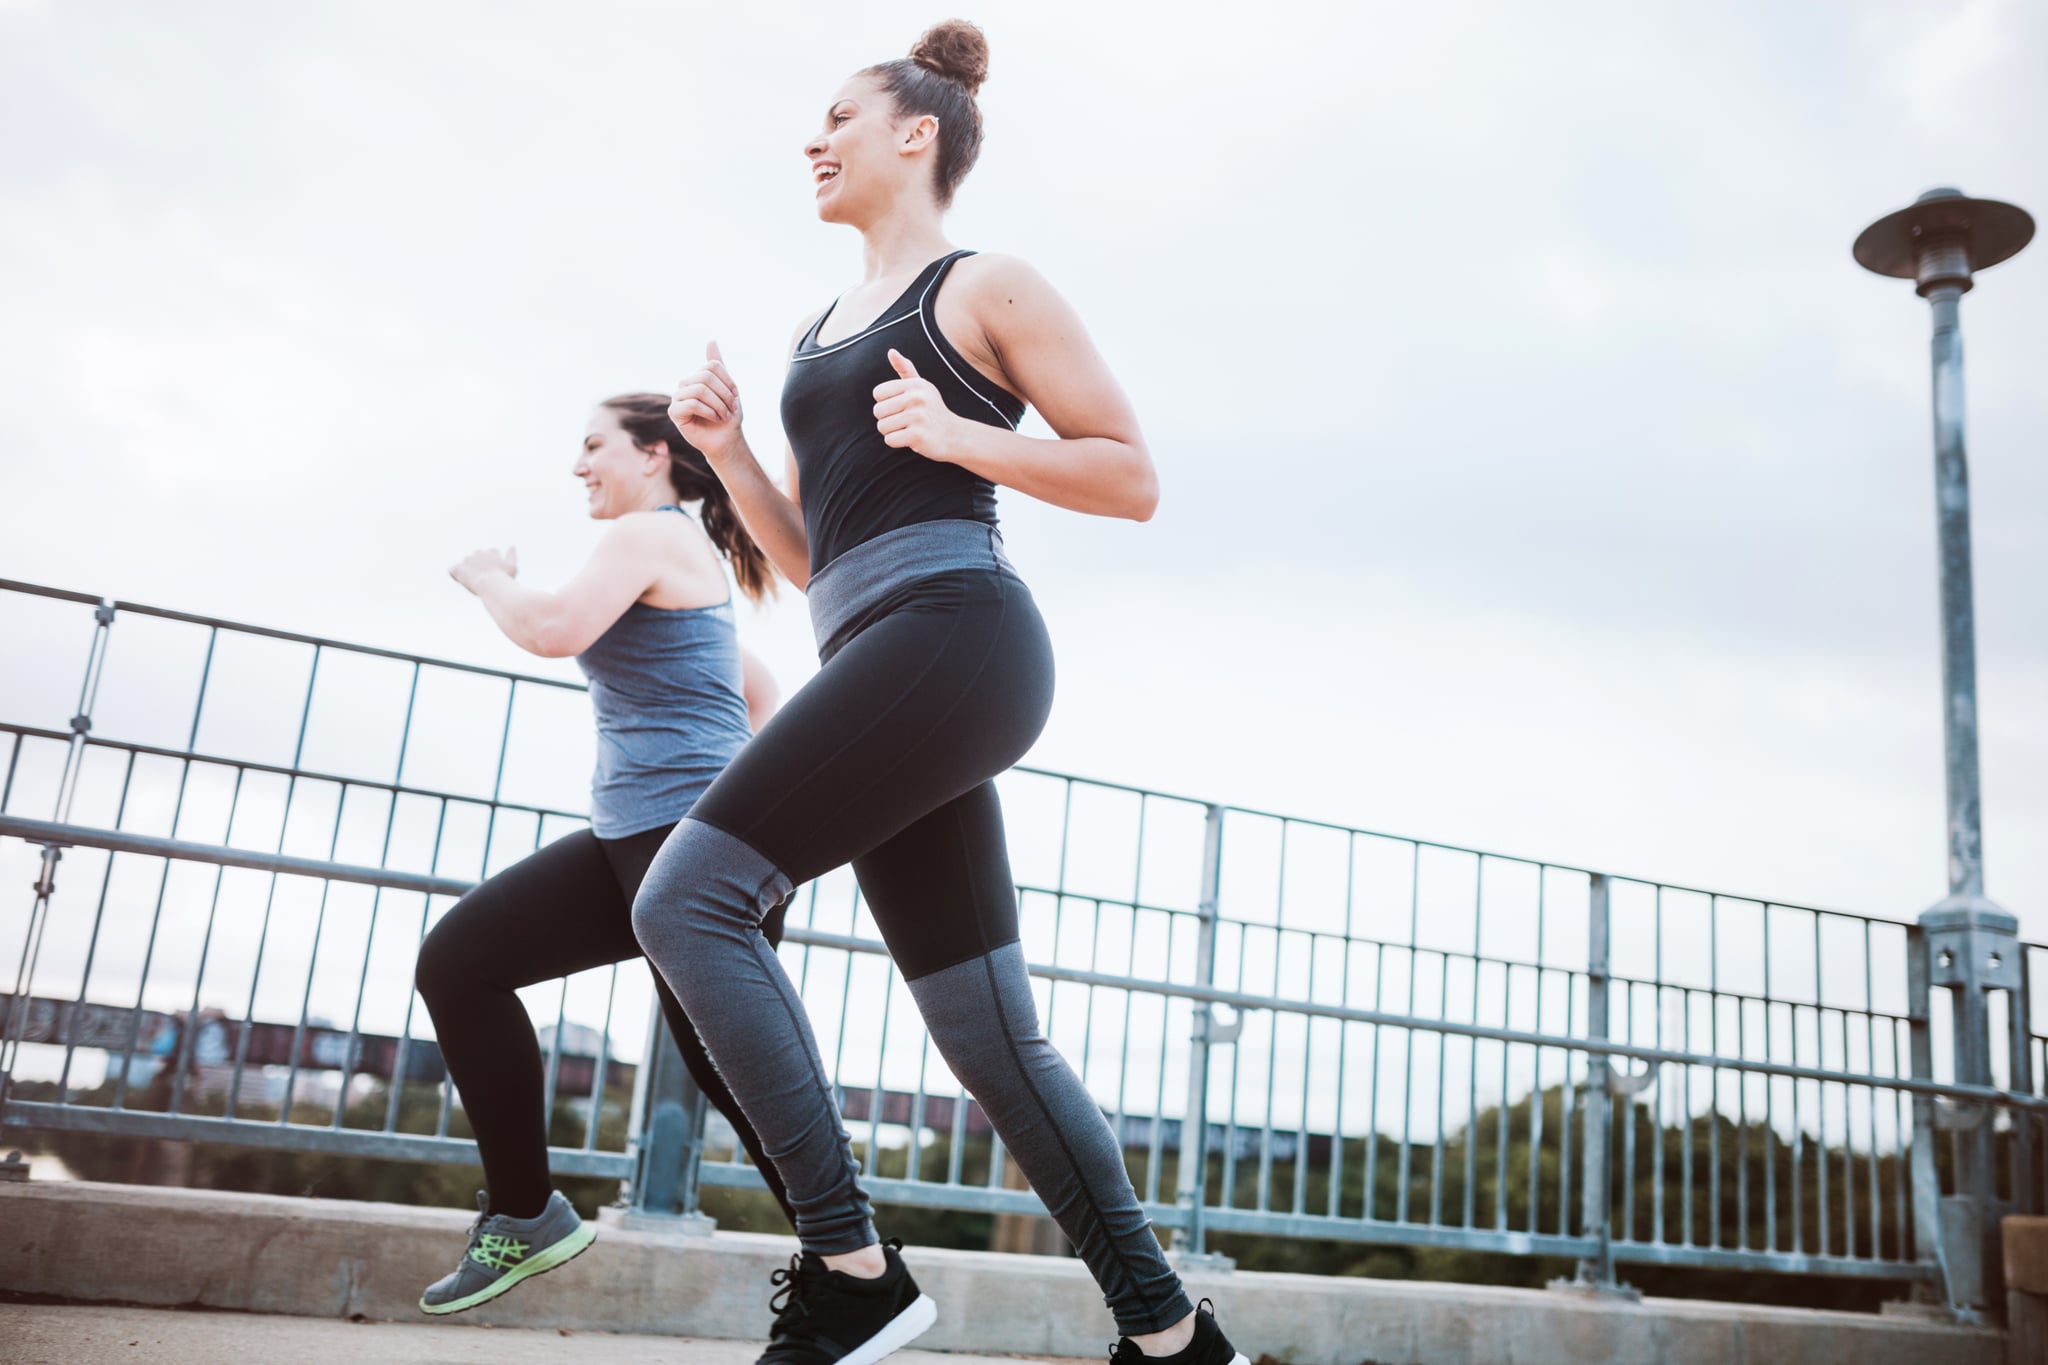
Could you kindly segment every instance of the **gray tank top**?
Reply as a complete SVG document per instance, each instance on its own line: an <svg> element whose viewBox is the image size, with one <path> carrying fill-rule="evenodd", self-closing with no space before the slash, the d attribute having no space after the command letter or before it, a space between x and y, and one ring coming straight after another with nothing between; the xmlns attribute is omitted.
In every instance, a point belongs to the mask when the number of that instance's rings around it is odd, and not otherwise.
<svg viewBox="0 0 2048 1365"><path fill-rule="evenodd" d="M695 609L660 609L636 602L575 661L588 680L599 740L591 796L591 829L600 838L620 838L678 821L751 736L731 599L722 604Z"/></svg>

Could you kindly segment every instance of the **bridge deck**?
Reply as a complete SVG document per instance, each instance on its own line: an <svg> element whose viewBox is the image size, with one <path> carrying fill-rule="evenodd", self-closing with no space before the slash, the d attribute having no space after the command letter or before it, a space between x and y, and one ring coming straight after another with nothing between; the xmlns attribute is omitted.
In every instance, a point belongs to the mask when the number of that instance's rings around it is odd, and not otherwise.
<svg viewBox="0 0 2048 1365"><path fill-rule="evenodd" d="M104 1306L0 1304L0 1359L12 1365L217 1365L225 1361L316 1362L376 1362L380 1365L455 1365L459 1362L486 1362L490 1365L605 1365L659 1361L667 1365L753 1365L760 1343L598 1333L394 1323ZM1021 1358L912 1351L891 1357L891 1365L1017 1365Z"/></svg>

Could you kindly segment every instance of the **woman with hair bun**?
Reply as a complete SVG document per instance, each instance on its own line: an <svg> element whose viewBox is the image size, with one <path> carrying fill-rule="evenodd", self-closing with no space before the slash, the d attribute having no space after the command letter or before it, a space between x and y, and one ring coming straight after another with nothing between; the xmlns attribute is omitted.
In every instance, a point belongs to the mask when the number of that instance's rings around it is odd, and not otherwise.
<svg viewBox="0 0 2048 1365"><path fill-rule="evenodd" d="M1019 939L1017 908L994 781L1037 740L1053 700L1053 659L1045 627L996 530L996 485L1080 512L1146 521L1158 500L1153 464L1131 407L1070 306L1024 261L955 249L941 220L982 144L975 95L988 70L987 43L974 25L954 20L927 31L907 57L860 70L835 93L806 151L821 219L857 228L865 244L862 280L798 329L780 403L788 444L785 488L772 484L744 438L740 390L712 343L704 366L681 382L669 413L725 484L748 529L784 574L806 591L823 666L712 785L656 856L633 909L639 940L686 1008L785 1182L803 1249L776 1277L778 1318L761 1365L871 1365L925 1331L936 1317L893 1244L881 1245L801 1002L760 927L791 887L851 861L874 919L950 1069L972 1093L1097 1280L1122 1334L1114 1360L1244 1365L1209 1313L1191 1305L1142 1210L1103 1112L1041 1032ZM1028 404L1056 435L1032 438L1015 430Z"/></svg>
<svg viewBox="0 0 2048 1365"><path fill-rule="evenodd" d="M488 1186L456 1270L427 1288L419 1307L437 1316L472 1308L581 1253L595 1234L550 1182L542 1053L517 989L566 974L640 956L630 911L643 874L669 832L775 705L773 681L737 641L726 569L755 601L773 591L773 572L702 455L677 436L664 394L626 394L598 405L571 471L585 485L589 517L612 523L585 567L560 592L542 592L519 583L513 553L479 549L450 570L515 644L542 657L573 655L588 678L599 738L589 826L553 842L473 888L438 922L422 943L415 978L477 1142ZM707 1057L689 1018L657 973L657 997L687 1067L713 1104L727 1117L788 1213L774 1164ZM776 909L764 927L769 941L779 940L782 914Z"/></svg>

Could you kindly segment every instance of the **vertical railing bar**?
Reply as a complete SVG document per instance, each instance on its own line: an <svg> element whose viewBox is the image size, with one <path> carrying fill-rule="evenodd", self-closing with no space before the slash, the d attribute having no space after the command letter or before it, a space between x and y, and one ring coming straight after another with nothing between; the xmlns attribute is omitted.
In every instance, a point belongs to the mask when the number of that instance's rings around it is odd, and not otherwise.
<svg viewBox="0 0 2048 1365"><path fill-rule="evenodd" d="M1762 1141L1764 1156L1764 1200L1765 1206L1764 1249L1774 1253L1780 1250L1777 1225L1776 1180L1775 1080L1767 1076L1764 1080L1764 1131ZM1772 1027L1774 1002L1770 980L1772 905L1767 901L1763 906L1762 962L1763 1024L1763 1054L1765 1062L1775 1062Z"/></svg>
<svg viewBox="0 0 2048 1365"><path fill-rule="evenodd" d="M270 876L256 951L252 964L249 995L239 1027L236 1058L226 1108L226 1117L237 1118L248 1049L253 1036L255 1003L260 986L260 977L280 874L273 872ZM282 853L288 837L293 798L295 793L322 651L316 644L311 657L308 680L302 704L301 718L294 745L291 773L287 779L275 853ZM288 1112L288 1101L280 1113Z"/></svg>
<svg viewBox="0 0 2048 1365"><path fill-rule="evenodd" d="M1819 1255L1829 1255L1829 1226L1830 1212L1827 1137L1827 1096L1824 1082L1816 1084L1816 1114L1818 1129L1815 1166L1818 1184L1818 1209L1816 1221L1819 1239ZM1813 924L1816 1067L1825 1067L1824 1031L1825 1027L1825 1009L1823 1005L1821 922L1819 914L1812 915Z"/></svg>
<svg viewBox="0 0 2048 1365"><path fill-rule="evenodd" d="M1682 1183L1683 1210L1682 1225L1683 1245L1697 1246L1694 1208L1695 1120L1691 1102L1693 1090L1693 1067L1687 1063L1683 1068L1683 1081L1681 1089L1684 1112ZM1683 1026L1681 1046L1689 1056L1692 1051L1692 1002L1694 987L1680 987Z"/></svg>
<svg viewBox="0 0 2048 1365"><path fill-rule="evenodd" d="M487 879L490 874L490 860L495 841L495 827L502 790L502 780L509 750L509 736L516 702L517 680L509 682L499 748L483 841L483 862L479 880Z"/></svg>
<svg viewBox="0 0 2048 1365"><path fill-rule="evenodd" d="M1292 1212L1298 1215L1304 1212L1307 1174L1310 1163L1309 1079L1313 1058L1316 1020L1305 1015L1302 1019L1302 1081L1294 1172L1294 1193ZM1307 932L1309 960L1305 997L1313 1001L1320 934L1312 930ZM1282 856L1282 915L1284 919L1284 890L1285 860ZM1280 1021L1277 1014L1272 1022L1276 1040ZM1269 1092L1275 1088L1275 1077L1269 1072ZM1276 955L1276 996L1279 992L1277 984L1279 959Z"/></svg>
<svg viewBox="0 0 2048 1365"><path fill-rule="evenodd" d="M989 1189L1004 1189L1003 1177L1007 1158L1007 1150L999 1132L995 1131L991 1121L991 1140L988 1172L985 1186Z"/></svg>
<svg viewBox="0 0 2048 1365"><path fill-rule="evenodd" d="M25 929L21 954L17 961L17 975L4 1018L0 1023L0 1092L4 1092L5 1078L10 1076L16 1064L21 1038L26 1034L31 1011L29 1002L48 914L49 903L55 892L55 865L60 851L55 845L44 845L39 862L39 872ZM17 1016L21 1021L20 1029L15 1028Z"/></svg>
<svg viewBox="0 0 2048 1365"><path fill-rule="evenodd" d="M1855 1257L1855 1193L1853 1139L1854 1133L1853 1088L1845 1084L1841 1088L1843 1107L1844 1166L1842 1184L1844 1211L1842 1255ZM1849 1011L1845 1008L1839 1012L1841 1055L1844 1071L1849 1068Z"/></svg>
<svg viewBox="0 0 2048 1365"><path fill-rule="evenodd" d="M125 1100L136 1046L138 1042L148 983L153 965L155 949L160 931L164 903L172 859L164 858L160 872L159 887L152 914L152 920L138 977L135 1006L131 1012L122 1055L122 1063L110 1107L117 1110L125 1107Z"/></svg>
<svg viewBox="0 0 2048 1365"><path fill-rule="evenodd" d="M1528 1231L1532 1234L1540 1232L1540 1158L1546 1106L1543 1078L1544 1048L1539 1045L1534 1048L1529 1159L1528 1163L1529 1201ZM1538 864L1537 913L1532 1028L1540 1034L1545 1028L1542 1009L1545 966L1547 888L1549 867ZM1561 1151L1561 1165L1569 1163L1569 1152L1568 1148ZM1565 1053L1567 1089L1569 1078L1569 1053ZM1563 1032L1569 1033L1569 1018Z"/></svg>
<svg viewBox="0 0 2048 1365"><path fill-rule="evenodd" d="M542 1110L543 1132L551 1133L567 1021L566 1008L571 979L563 976L559 981L557 1018L550 1044L544 1076L544 1089ZM554 1146L550 1137L549 1146Z"/></svg>
<svg viewBox="0 0 2048 1365"><path fill-rule="evenodd" d="M11 801L11 794L17 771L19 756L25 744L25 736L19 733L12 733L10 737L9 757L4 777L0 782L0 812L4 812Z"/></svg>
<svg viewBox="0 0 2048 1365"><path fill-rule="evenodd" d="M606 1008L598 1055L595 1061L590 1093L590 1109L582 1150L594 1151L603 1109L610 1054L610 1033L614 1016L620 963L612 963L609 970Z"/></svg>
<svg viewBox="0 0 2048 1365"><path fill-rule="evenodd" d="M1132 975L1138 974L1136 946L1142 909L1146 832L1150 793L1140 792L1131 901L1131 928L1126 958ZM1118 1092L1118 1139L1120 1148L1124 1141L1123 1125L1127 1118L1127 1092L1129 1085L1131 1056L1130 1035L1135 1000L1130 992L1124 994L1125 1035L1121 1052ZM1159 1097L1154 1103L1147 1162L1146 1201L1156 1202L1158 1166L1160 1157L1163 1079L1161 1075Z"/></svg>
<svg viewBox="0 0 2048 1365"><path fill-rule="evenodd" d="M1510 1139L1510 1046L1503 1041L1499 1046L1501 1056L1500 1115L1496 1139L1495 1204L1493 1226L1496 1231L1505 1232L1508 1227L1509 1190L1508 1183L1508 1154ZM1503 1000L1502 1028L1512 1028L1512 994L1515 970L1511 964L1502 964Z"/></svg>
<svg viewBox="0 0 2048 1365"><path fill-rule="evenodd" d="M1910 1176L1908 1139L1909 1125L1905 1092L1894 1089L1894 1148L1895 1152L1894 1211L1897 1230L1896 1258L1901 1261L1911 1260L1911 1229L1907 1200L1907 1192ZM1888 1031L1894 1078L1909 1075L1909 1064L1903 1059L1899 1035L1902 1028L1911 1029L1907 1021L1894 1021Z"/></svg>
<svg viewBox="0 0 2048 1365"><path fill-rule="evenodd" d="M1265 1075L1265 1088L1254 1206L1259 1211L1269 1211L1272 1151L1275 1134L1273 1112L1276 1098L1275 1071L1281 1020L1277 1014L1268 1021L1269 1055ZM1284 903L1287 851L1291 821L1280 821L1280 839L1276 878L1275 921L1273 928L1272 979L1270 994L1278 996L1280 964L1284 951ZM1248 928L1240 934L1240 945L1251 933ZM1233 1061L1241 1048L1233 1048ZM1233 1105L1237 1091L1233 1085ZM1242 964L1240 960L1240 982L1242 978Z"/></svg>
<svg viewBox="0 0 2048 1365"><path fill-rule="evenodd" d="M1337 1026L1337 1086L1331 1126L1331 1153L1326 1215L1333 1218L1339 1216L1343 1169L1345 1090L1347 1080L1349 1024L1340 1022ZM1345 1007L1351 1006L1349 981L1353 942L1356 834L1346 831L1347 860L1344 905L1344 928L1338 1000ZM1308 1066L1304 1064L1305 1088ZM1370 1202L1368 1190L1368 1218Z"/></svg>
<svg viewBox="0 0 2048 1365"><path fill-rule="evenodd" d="M1170 997L1147 997L1157 1001L1160 1009L1160 1030L1158 1063L1155 1072L1155 1094L1149 1144L1145 1197L1147 1203L1157 1203L1160 1192L1164 1154L1164 1101L1168 1055L1167 1040L1170 1027ZM1171 962L1171 939L1175 921L1169 916L1168 924L1169 946L1167 961Z"/></svg>
<svg viewBox="0 0 2048 1365"><path fill-rule="evenodd" d="M1083 1038L1079 1074L1085 1089L1092 1062L1093 1023L1097 999L1097 987L1090 983L1083 990ZM1101 934L1102 900L1090 897L1088 901L1091 911L1091 930L1088 959L1088 970L1093 973L1099 969L1099 954ZM1121 1100L1119 1100L1119 1117L1121 1112Z"/></svg>
<svg viewBox="0 0 2048 1365"><path fill-rule="evenodd" d="M1651 1166L1651 1242L1663 1245L1668 1239L1665 1164L1668 1148L1665 1120L1670 1107L1666 1083L1669 1068L1660 1064L1656 1069L1656 1113L1653 1125L1654 1154ZM1664 1044L1663 1020L1666 995L1663 968L1664 928L1664 884L1653 886L1653 1046L1662 1051Z"/></svg>
<svg viewBox="0 0 2048 1365"><path fill-rule="evenodd" d="M1063 899L1067 890L1066 877L1069 850L1074 782L1074 778L1068 777L1063 784L1063 804L1059 855L1055 885Z"/></svg>
<svg viewBox="0 0 2048 1365"><path fill-rule="evenodd" d="M1472 1038L1467 1040L1468 1064L1468 1103L1465 1129L1464 1182L1461 1201L1462 1227L1472 1228L1475 1215L1476 1189L1476 1155L1478 1139L1477 1083L1479 1040ZM1482 854L1476 858L1472 963L1472 993L1470 1023L1478 1025L1481 970L1480 958L1483 929L1483 889L1486 858Z"/></svg>
<svg viewBox="0 0 2048 1365"><path fill-rule="evenodd" d="M383 1132L397 1132L397 1122L409 1070L409 1053L412 1041L411 1031L417 992L408 986L402 1029L394 1055L393 1073L387 1096L387 1109ZM439 803L435 835L429 861L429 869L438 872L449 801L444 796ZM423 944L431 914L432 896L423 894L420 927L415 954L416 959L419 944ZM448 1085L444 1067L443 1090Z"/></svg>
<svg viewBox="0 0 2048 1365"><path fill-rule="evenodd" d="M1882 1199L1879 1165L1878 1113L1880 1102L1880 1093L1872 1089L1868 1094L1868 1206L1870 1210L1870 1258L1882 1260ZM1863 923L1865 970L1865 1024L1867 1069L1872 1075L1877 1073L1874 989L1871 922L1866 919Z"/></svg>
<svg viewBox="0 0 2048 1365"><path fill-rule="evenodd" d="M1255 1208L1266 1212L1270 1207L1272 1152L1275 1137L1274 1112L1276 1097L1275 1072L1277 1064L1277 1045L1282 1019L1276 1013L1268 1022L1269 1051L1265 1077L1265 1093L1256 1182ZM1283 934L1277 926L1273 929L1272 982L1269 995L1279 995L1279 966L1283 951ZM1242 1049L1233 1049L1234 1054Z"/></svg>
<svg viewBox="0 0 2048 1365"><path fill-rule="evenodd" d="M1118 1005L1123 1023L1117 1031L1117 1064L1114 1121L1120 1151L1126 1150L1126 1127L1129 1120L1129 1091L1131 1072L1132 1027L1134 1011L1134 995L1130 990L1120 991ZM1133 929L1127 954L1135 955L1135 921L1136 912L1134 907L1132 921Z"/></svg>
<svg viewBox="0 0 2048 1365"><path fill-rule="evenodd" d="M964 1152L967 1130L967 1117L969 1098L964 1088L956 1086L957 1096L954 1101L951 1131L951 1146L948 1157L947 1172L947 1184L954 1186L964 1186Z"/></svg>
<svg viewBox="0 0 2048 1365"><path fill-rule="evenodd" d="M840 992L841 1009L834 1035L833 1061L830 1082L837 1101L843 1112L846 1102L847 1090L843 1083L848 1011L846 1007L851 998L851 977L853 972L855 955L849 951L841 954L844 962ZM855 922L857 926L861 895L857 889L853 899ZM1049 1009L1046 1030L1050 1037L1051 1026ZM852 1144L849 1131L849 1149Z"/></svg>
<svg viewBox="0 0 2048 1365"><path fill-rule="evenodd" d="M1708 1112L1708 1248L1722 1247L1722 1226L1724 1219L1721 1198L1720 1126L1722 1095L1722 1073L1718 1064L1721 1057L1719 1044L1720 996L1718 981L1718 938L1719 896L1710 896L1708 900L1709 954L1709 1084L1710 1102Z"/></svg>
<svg viewBox="0 0 2048 1365"><path fill-rule="evenodd" d="M1442 1189L1444 1146L1444 1112L1445 1090L1444 1079L1450 1047L1448 1035L1439 1030L1435 1034L1439 1061L1435 1086L1435 1128L1430 1167L1431 1192L1430 1199L1430 1225L1442 1225ZM1448 1020L1448 952L1439 952L1439 1021Z"/></svg>
<svg viewBox="0 0 2048 1365"><path fill-rule="evenodd" d="M1749 1185L1748 1170L1749 1130L1747 1110L1747 1100L1751 1077L1749 1073L1739 1071L1734 1078L1737 1095L1737 1213L1734 1245L1741 1251L1750 1248L1749 1222ZM1742 1060L1747 1060L1747 1003L1738 998L1735 1003L1737 1057Z"/></svg>
<svg viewBox="0 0 2048 1365"><path fill-rule="evenodd" d="M349 1091L355 1078L355 1063L361 1047L361 1018L370 960L374 949L384 887L374 889L349 1034L343 1055L340 1081L332 1123L337 1130L343 1123ZM416 703L421 666L417 661L413 665L406 711L402 723L400 743L392 780L394 790L388 793L386 826L379 856L379 867L387 867L395 828L395 818L400 792L395 790L402 782L404 766Z"/></svg>
<svg viewBox="0 0 2048 1365"><path fill-rule="evenodd" d="M236 1055L225 1106L225 1116L230 1119L238 1118L241 1088L250 1043L253 1038L255 1001L260 987L260 975L267 946L268 933L274 909L274 901L279 873L272 873L269 878L263 914L259 924L259 935L252 963L249 991L242 1017L237 1024Z"/></svg>
<svg viewBox="0 0 2048 1365"><path fill-rule="evenodd" d="M1795 1078L1790 1086L1792 1137L1789 1166L1788 1197L1791 1208L1791 1242L1789 1250L1796 1254L1805 1253L1803 1213L1804 1182L1803 1177L1803 1153L1805 1141L1801 1111L1801 1082ZM1791 1065L1797 1066L1799 1054L1798 1004L1788 1002L1788 1037Z"/></svg>
<svg viewBox="0 0 2048 1365"><path fill-rule="evenodd" d="M215 926L225 867L215 866L215 876L202 943L195 972L192 998L180 1036L168 1112L174 1115L181 1113L188 1071L193 1067L205 971L209 963L211 941Z"/></svg>
<svg viewBox="0 0 2048 1365"><path fill-rule="evenodd" d="M211 626L208 631L208 640L202 666L202 673L195 699L192 722L188 732L187 753L197 752L197 737L201 723L206 696L210 681L210 671L219 634L219 626Z"/></svg>
<svg viewBox="0 0 2048 1365"><path fill-rule="evenodd" d="M175 838L182 816L182 807L192 764L190 751L195 750L219 627L210 627L187 745L188 755L183 759L171 823L171 834ZM142 1005L157 928L161 918L163 896L168 880L169 863L166 859L150 936L150 948L146 955L121 1073L112 1108L124 1107L127 1077L140 1024ZM202 979L210 942L221 879L221 869L216 869L215 886L197 974ZM182 1040L179 1051L178 1074L174 1076L171 1112L177 1113L181 1105L184 1085L184 1058L188 1050ZM195 980L194 1007L181 1034L187 1041L195 1031L199 981ZM237 792L240 772L238 767Z"/></svg>
<svg viewBox="0 0 2048 1365"><path fill-rule="evenodd" d="M1235 1207L1235 1186L1240 1163L1238 1109L1241 1082L1240 1065L1243 1048L1234 1044L1229 1051L1228 1105L1224 1127L1224 1148L1221 1156L1218 1207ZM1250 934L1250 926L1239 922L1233 926L1236 938L1236 973L1233 986L1240 991L1245 989L1246 943ZM1218 924L1218 939L1220 943L1222 925Z"/></svg>
<svg viewBox="0 0 2048 1365"><path fill-rule="evenodd" d="M1568 1049L1564 1051L1561 1097L1558 1236L1571 1236L1572 1202L1572 1132L1576 1106L1572 1073L1573 1053ZM1576 1012L1576 974L1568 969L1565 973L1565 999L1564 1032L1571 1032Z"/></svg>
<svg viewBox="0 0 2048 1365"><path fill-rule="evenodd" d="M1633 1094L1625 1091L1620 1097L1621 1113L1621 1182L1622 1208L1619 1227L1615 1234L1616 1240L1633 1240L1635 1235L1635 1172L1636 1168L1635 1105ZM1622 1008L1624 1041L1634 1043L1634 1005L1635 981L1623 982ZM1625 1059L1623 1065L1632 1067L1633 1063Z"/></svg>
<svg viewBox="0 0 2048 1365"><path fill-rule="evenodd" d="M1175 1237L1176 1248L1194 1256L1205 1255L1205 1214L1208 1195L1207 1170L1210 1053L1214 1011L1208 1003L1191 1004L1188 1085L1176 1164L1176 1200L1183 1222ZM1220 914L1220 888L1225 809L1213 803L1205 806L1202 868L1199 881L1195 984L1206 988L1214 985L1214 964Z"/></svg>
<svg viewBox="0 0 2048 1365"><path fill-rule="evenodd" d="M1411 1026L1404 1029L1404 1043L1402 1139L1397 1170L1396 1222L1409 1222L1410 1188L1412 1164L1412 1125L1415 1028ZM1411 909L1408 944L1407 1013L1415 1016L1417 983L1419 975L1419 953L1416 945L1419 920L1419 843L1411 843Z"/></svg>
<svg viewBox="0 0 2048 1365"><path fill-rule="evenodd" d="M1586 1093L1582 1145L1585 1167L1582 1195L1584 1235L1595 1240L1594 1254L1579 1261L1578 1279L1600 1285L1614 1284L1611 1178L1612 1145L1609 1091L1610 1064L1605 1056L1588 1053ZM1587 969L1588 991L1587 1040L1605 1043L1611 1036L1610 1005L1611 965L1611 881L1607 875L1595 873L1589 880Z"/></svg>
<svg viewBox="0 0 2048 1365"><path fill-rule="evenodd" d="M286 1084L277 1122L281 1126L289 1123L304 1042L310 1022L310 995L317 972L318 955L324 939L324 924L333 882L323 879L318 906L299 1018L294 1030ZM349 789L348 784L342 783L337 796L336 814L327 857L331 861L336 858Z"/></svg>
<svg viewBox="0 0 2048 1365"><path fill-rule="evenodd" d="M74 1011L81 1011L85 1008L97 957L107 904L110 894L118 853L110 850L106 856L101 889L96 906ZM125 817L125 808L131 788L136 756L131 750L127 755L114 824L118 828ZM76 1031L72 1030L68 1035L57 1085L60 1093L67 1089L77 1046Z"/></svg>
<svg viewBox="0 0 2048 1365"><path fill-rule="evenodd" d="M1378 1121L1380 1087L1378 1075L1381 1055L1382 1025L1375 1022L1372 1027L1372 1047L1369 1065L1368 1115L1363 1186L1363 1217L1370 1222L1379 1220L1377 1209L1377 1161L1379 1140ZM1385 945L1376 941L1373 945L1375 954L1373 1007L1376 1012L1380 1010L1383 996Z"/></svg>
<svg viewBox="0 0 2048 1365"><path fill-rule="evenodd" d="M917 1087L913 1097L910 1119L906 1179L913 1182L920 1181L924 1141L928 1066L932 1046L928 1034L920 1044ZM1122 1128L1120 1123L1117 1130L1120 1150L1122 1141Z"/></svg>
<svg viewBox="0 0 2048 1365"><path fill-rule="evenodd" d="M159 929L170 864L167 858L163 867L149 941L137 993L137 1001L131 1019L120 1079L112 1103L112 1108L124 1108L127 1080L139 1031L156 937ZM178 1068L172 1079L171 1113L177 1113L182 1103L185 1064L191 1037L196 1030L198 996L208 955L223 869L216 867L213 893L195 979L193 1008L180 1032L181 1040L173 1065ZM170 826L170 835L176 838L182 819L183 802L187 793L198 729L219 628L210 628L186 754L182 760ZM132 773L134 756L131 750L130 769ZM236 791L239 796L239 767ZM117 815L116 828L123 823Z"/></svg>
<svg viewBox="0 0 2048 1365"><path fill-rule="evenodd" d="M883 1071L888 1053L888 1044L893 998L893 988L896 972L892 969L884 972L884 994L880 1013L881 1027L877 1043L874 1073L870 1099L867 1170L880 1173L879 1133L885 1096Z"/></svg>

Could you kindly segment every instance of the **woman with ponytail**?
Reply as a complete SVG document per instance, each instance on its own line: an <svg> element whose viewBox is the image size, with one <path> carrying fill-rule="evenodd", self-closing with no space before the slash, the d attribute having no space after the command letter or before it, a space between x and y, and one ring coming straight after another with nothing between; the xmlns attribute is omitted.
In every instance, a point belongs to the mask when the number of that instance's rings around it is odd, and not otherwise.
<svg viewBox="0 0 2048 1365"><path fill-rule="evenodd" d="M520 584L512 551L478 550L450 570L515 644L546 658L573 655L588 678L599 737L589 827L555 841L475 887L440 920L422 944L415 977L479 1148L487 1185L462 1261L419 1300L424 1312L443 1315L473 1307L582 1252L595 1234L550 1182L542 1054L518 989L551 978L640 956L630 911L642 877L663 840L774 707L773 680L737 643L726 570L755 601L773 592L773 571L702 455L676 433L663 395L628 394L605 401L593 414L572 471L586 486L589 517L612 523L585 567L558 593ZM689 1018L657 974L659 1004L693 1078L732 1125L787 1213L789 1207L773 1163L709 1060ZM775 907L764 927L770 943L780 939L781 910Z"/></svg>
<svg viewBox="0 0 2048 1365"><path fill-rule="evenodd" d="M1043 1035L1019 942L1017 907L994 780L1035 742L1052 705L1053 661L1046 629L996 530L997 485L1082 513L1148 520L1158 497L1152 461L1132 409L1072 308L1023 261L957 250L943 234L943 213L978 156L983 129L974 97L988 70L987 42L975 26L954 20L928 31L907 57L861 70L831 97L806 152L821 219L857 228L865 246L863 279L798 329L780 401L790 460L778 490L746 444L738 386L711 346L706 365L680 383L670 414L730 492L748 529L786 576L806 590L823 667L711 786L661 850L633 908L642 947L682 1001L784 1179L803 1251L778 1276L777 1321L762 1365L871 1365L927 1329L937 1316L893 1244L882 1245L801 1004L774 952L763 919L792 887L850 860L875 920L949 1068L970 1091L1101 1287L1120 1332L1117 1364L1245 1365L1209 1313L1190 1303L1138 1201L1102 1109ZM1055 433L1045 440L1015 430L1029 404Z"/></svg>

